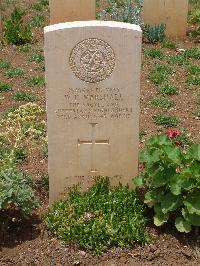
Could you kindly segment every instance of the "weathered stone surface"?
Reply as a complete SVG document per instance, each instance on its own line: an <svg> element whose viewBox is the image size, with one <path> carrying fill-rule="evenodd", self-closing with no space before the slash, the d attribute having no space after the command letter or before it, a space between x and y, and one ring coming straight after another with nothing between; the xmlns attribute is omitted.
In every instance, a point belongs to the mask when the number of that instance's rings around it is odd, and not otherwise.
<svg viewBox="0 0 200 266"><path fill-rule="evenodd" d="M95 4L96 4L95 0L49 0L50 12L50 24L55 24L64 22L88 20L95 20L96 18L96 8Z"/></svg>
<svg viewBox="0 0 200 266"><path fill-rule="evenodd" d="M132 184L132 179L138 172L139 119L140 83L141 49L141 31L139 26L116 22L91 21L89 22L73 22L49 26L45 28L45 46L46 68L47 99L49 157L50 203L62 197L65 188L70 187L79 183L82 189L86 190L92 184L94 176L110 176L112 184L117 184L119 180L124 184Z"/></svg>
<svg viewBox="0 0 200 266"><path fill-rule="evenodd" d="M144 23L152 25L159 24L163 22L167 25L167 29L166 32L168 36L173 38L180 37L184 37L186 34L187 26L188 4L188 0L144 0L143 11L143 15Z"/></svg>

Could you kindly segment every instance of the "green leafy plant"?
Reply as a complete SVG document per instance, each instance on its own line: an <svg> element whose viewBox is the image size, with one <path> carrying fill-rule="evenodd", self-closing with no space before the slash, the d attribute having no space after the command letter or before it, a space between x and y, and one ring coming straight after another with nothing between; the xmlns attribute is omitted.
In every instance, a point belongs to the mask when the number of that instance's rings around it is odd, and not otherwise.
<svg viewBox="0 0 200 266"><path fill-rule="evenodd" d="M27 80L27 85L31 87L34 86L44 86L45 82L45 78L42 76L37 76L33 77Z"/></svg>
<svg viewBox="0 0 200 266"><path fill-rule="evenodd" d="M199 109L194 112L194 113L196 117L200 118L200 109Z"/></svg>
<svg viewBox="0 0 200 266"><path fill-rule="evenodd" d="M29 92L21 91L19 91L14 94L14 99L17 101L24 101L33 102L37 100L37 97L31 93Z"/></svg>
<svg viewBox="0 0 200 266"><path fill-rule="evenodd" d="M198 27L194 28L196 29L191 30L190 35L193 39L194 38L200 37L200 26Z"/></svg>
<svg viewBox="0 0 200 266"><path fill-rule="evenodd" d="M159 93L160 93L164 95L174 95L178 93L177 90L178 89L174 86L170 85L166 83L167 84L162 85L159 89Z"/></svg>
<svg viewBox="0 0 200 266"><path fill-rule="evenodd" d="M163 109L167 109L172 107L176 104L171 100L167 99L163 97L154 97L156 98L152 98L150 101L150 104L155 105L153 106L159 107Z"/></svg>
<svg viewBox="0 0 200 266"><path fill-rule="evenodd" d="M0 69L2 69L9 70L7 69L11 68L11 63L10 62L6 60L0 59Z"/></svg>
<svg viewBox="0 0 200 266"><path fill-rule="evenodd" d="M186 80L187 85L200 85L200 75L196 76L188 76L188 78Z"/></svg>
<svg viewBox="0 0 200 266"><path fill-rule="evenodd" d="M98 13L98 18L102 20L107 20L118 21L139 25L141 25L142 21L141 15L142 5L142 1L140 0L116 0L118 1L112 0L107 0L107 8Z"/></svg>
<svg viewBox="0 0 200 266"><path fill-rule="evenodd" d="M196 144L193 144L190 149L184 149L173 140L179 132L174 130L174 131L168 132L168 137L164 134L152 137L146 143L145 149L140 153L140 160L144 165L144 172L133 181L137 186L146 188L145 200L144 201L148 206L154 209L154 223L156 226L160 226L167 222L171 218L172 220L175 216L175 226L178 231L187 233L191 231L192 226L200 226L200 145Z"/></svg>
<svg viewBox="0 0 200 266"><path fill-rule="evenodd" d="M160 41L162 42L164 40L165 36L166 25L163 23L158 24L160 25L156 25L152 26L147 24L148 25L143 26L143 33L145 38L151 43L155 43Z"/></svg>
<svg viewBox="0 0 200 266"><path fill-rule="evenodd" d="M156 72L152 71L153 72L150 72L149 76L149 80L156 84L161 84L166 81L167 81L167 76L164 74L157 71Z"/></svg>
<svg viewBox="0 0 200 266"><path fill-rule="evenodd" d="M28 214L29 214L31 210L38 207L39 205L34 195L34 193L30 185L32 183L32 179L30 176L26 176L22 173L12 168L7 168L3 167L0 171L0 210L12 209L13 208L19 208L23 213Z"/></svg>
<svg viewBox="0 0 200 266"><path fill-rule="evenodd" d="M196 8L198 9L194 9L194 10L191 14L189 19L190 23L197 24L195 23L200 23L200 8Z"/></svg>
<svg viewBox="0 0 200 266"><path fill-rule="evenodd" d="M41 28L45 26L45 23L46 19L44 15L36 15L32 17L30 21L30 26L33 28Z"/></svg>
<svg viewBox="0 0 200 266"><path fill-rule="evenodd" d="M169 127L174 127L178 125L179 121L175 116L169 116L161 114L154 116L154 121L156 125L160 125L166 127L166 128Z"/></svg>
<svg viewBox="0 0 200 266"><path fill-rule="evenodd" d="M6 83L0 82L0 92L4 92L12 90L12 85L8 83Z"/></svg>
<svg viewBox="0 0 200 266"><path fill-rule="evenodd" d="M66 243L70 243L72 241L77 243L82 247L89 251L93 251L97 256L99 254L111 246L126 247L136 242L139 243L147 243L150 239L146 231L145 226L146 219L144 216L144 209L135 192L131 191L127 186L123 187L120 185L112 189L110 187L109 178L97 178L94 185L87 192L81 193L77 189L70 191L68 199L64 201L60 201L54 204L51 210L50 209L44 218L46 224L49 229L62 240Z"/></svg>
<svg viewBox="0 0 200 266"><path fill-rule="evenodd" d="M187 70L189 74L194 75L200 74L200 66L194 65L192 65L188 67Z"/></svg>
<svg viewBox="0 0 200 266"><path fill-rule="evenodd" d="M34 103L28 103L17 108L16 107L7 111L6 115L4 115L4 118L0 120L0 147L6 151L6 158L0 159L0 165L9 162L12 164L15 163L24 157L32 147L31 143L32 144L41 143L39 142L46 143L45 132L44 128L46 123L40 119L44 112L41 108Z"/></svg>
<svg viewBox="0 0 200 266"><path fill-rule="evenodd" d="M189 64L188 58L185 57L184 54L179 54L181 55L177 55L169 56L167 60L168 63L180 66Z"/></svg>
<svg viewBox="0 0 200 266"><path fill-rule="evenodd" d="M24 70L20 68L18 68L12 67L8 69L5 73L5 74L8 78L12 78L21 77L25 74Z"/></svg>
<svg viewBox="0 0 200 266"><path fill-rule="evenodd" d="M162 64L156 64L154 68L152 70L149 75L149 80L156 84L162 84L162 83L167 81L168 77L168 75L174 73L174 69L169 66Z"/></svg>
<svg viewBox="0 0 200 266"><path fill-rule="evenodd" d="M149 48L151 49L147 49L145 52L146 55L153 58L160 59L164 58L165 56L165 54L162 50L154 48Z"/></svg>
<svg viewBox="0 0 200 266"><path fill-rule="evenodd" d="M167 38L164 38L161 44L163 48L167 48L172 50L176 50L177 48L177 44L173 41Z"/></svg>
<svg viewBox="0 0 200 266"><path fill-rule="evenodd" d="M28 43L32 41L32 34L30 26L28 24L24 24L23 21L24 11L22 11L19 7L15 7L14 11L11 14L11 18L5 21L5 29L4 36L8 44L22 45L26 43Z"/></svg>
<svg viewBox="0 0 200 266"><path fill-rule="evenodd" d="M185 50L184 54L185 58L189 59L193 59L200 60L200 47L196 47L194 48L189 48Z"/></svg>
<svg viewBox="0 0 200 266"><path fill-rule="evenodd" d="M31 62L35 62L39 63L44 61L44 55L41 53L34 53L30 55L27 57L27 60Z"/></svg>
<svg viewBox="0 0 200 266"><path fill-rule="evenodd" d="M18 163L22 163L25 159L26 157L26 153L24 148L23 147L19 148L21 147L17 148L14 152L14 159L15 157L14 162L18 164Z"/></svg>
<svg viewBox="0 0 200 266"><path fill-rule="evenodd" d="M9 108L3 113L3 117L6 118L8 117L9 113L13 113L16 109L17 111L18 106L13 106Z"/></svg>
<svg viewBox="0 0 200 266"><path fill-rule="evenodd" d="M38 11L42 11L42 10L47 8L49 4L49 1L47 0L41 0L37 2L32 4L31 7L32 9Z"/></svg>
<svg viewBox="0 0 200 266"><path fill-rule="evenodd" d="M30 44L25 44L21 46L20 45L19 50L20 52L27 53L32 51L32 45Z"/></svg>

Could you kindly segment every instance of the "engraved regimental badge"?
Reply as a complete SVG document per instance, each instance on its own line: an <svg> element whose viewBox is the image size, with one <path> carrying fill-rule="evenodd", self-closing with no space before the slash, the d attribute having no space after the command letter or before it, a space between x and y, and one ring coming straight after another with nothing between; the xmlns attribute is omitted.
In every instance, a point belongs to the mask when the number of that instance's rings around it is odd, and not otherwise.
<svg viewBox="0 0 200 266"><path fill-rule="evenodd" d="M109 77L112 73L114 69L115 65L115 55L113 50L110 45L106 42L102 40L95 38L91 38L82 41L77 44L73 49L70 55L69 62L71 68L76 77L84 82L95 83L102 81Z"/></svg>

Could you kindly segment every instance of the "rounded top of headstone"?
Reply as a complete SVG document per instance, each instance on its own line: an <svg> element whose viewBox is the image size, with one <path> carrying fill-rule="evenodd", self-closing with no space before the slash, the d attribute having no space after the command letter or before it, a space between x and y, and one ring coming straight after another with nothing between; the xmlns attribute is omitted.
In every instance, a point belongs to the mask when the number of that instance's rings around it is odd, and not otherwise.
<svg viewBox="0 0 200 266"><path fill-rule="evenodd" d="M142 33L141 27L138 25L128 23L112 21L105 21L94 20L90 21L80 21L68 22L56 24L51 25L44 28L44 32L46 33L59 30L70 29L74 28L93 27L105 27L116 28L132 30L136 32Z"/></svg>

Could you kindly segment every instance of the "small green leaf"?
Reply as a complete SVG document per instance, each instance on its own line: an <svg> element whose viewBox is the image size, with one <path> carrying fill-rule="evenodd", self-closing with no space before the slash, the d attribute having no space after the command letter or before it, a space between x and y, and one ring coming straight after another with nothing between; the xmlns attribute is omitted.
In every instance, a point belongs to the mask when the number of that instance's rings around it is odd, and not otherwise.
<svg viewBox="0 0 200 266"><path fill-rule="evenodd" d="M180 206L181 200L180 196L173 195L173 194L169 192L170 193L168 193L164 196L162 197L161 208L163 213L167 213L175 210Z"/></svg>
<svg viewBox="0 0 200 266"><path fill-rule="evenodd" d="M189 233L191 230L191 224L187 221L182 218L183 217L178 217L177 219L176 217L175 224L175 225L178 231L181 232Z"/></svg>
<svg viewBox="0 0 200 266"><path fill-rule="evenodd" d="M133 179L134 186L135 185L137 186L140 187L144 186L145 182L144 177L143 175L140 175L138 176L134 178Z"/></svg>
<svg viewBox="0 0 200 266"><path fill-rule="evenodd" d="M181 170L181 174L186 175L184 176L189 176L193 177L200 178L200 162L196 161L193 161L188 167L184 168Z"/></svg>
<svg viewBox="0 0 200 266"><path fill-rule="evenodd" d="M161 154L162 156L162 151L160 149L154 148L147 148L149 149L144 149L140 154L140 161L144 163L152 164L158 162L160 159Z"/></svg>
<svg viewBox="0 0 200 266"><path fill-rule="evenodd" d="M200 161L200 144L193 144L190 151L193 159L198 160L196 161Z"/></svg>
<svg viewBox="0 0 200 266"><path fill-rule="evenodd" d="M161 166L159 166L158 168L157 166L157 171L156 169L152 175L152 185L155 187L160 187L166 185L169 181L169 179L173 174L174 176L175 170L174 168L165 168Z"/></svg>
<svg viewBox="0 0 200 266"><path fill-rule="evenodd" d="M165 152L167 157L171 162L176 164L179 165L180 165L182 161L181 152L180 148L171 146L167 146L163 148Z"/></svg>
<svg viewBox="0 0 200 266"><path fill-rule="evenodd" d="M175 195L180 195L183 189L188 191L194 188L196 184L195 179L186 176L180 175L182 174L177 174L173 176L172 176L170 180L170 185L169 183L170 191Z"/></svg>
<svg viewBox="0 0 200 266"><path fill-rule="evenodd" d="M166 221L167 223L167 221L169 217L169 215L167 214L156 214L154 217L154 224L157 226L162 226Z"/></svg>
<svg viewBox="0 0 200 266"><path fill-rule="evenodd" d="M200 215L200 191L198 189L193 192L193 193L188 195L184 201L184 205L186 206L189 213L191 214L195 214Z"/></svg>
<svg viewBox="0 0 200 266"><path fill-rule="evenodd" d="M182 210L182 214L185 219L186 220L192 224L194 226L200 226L200 215L193 214L189 214L187 210L183 208Z"/></svg>
<svg viewBox="0 0 200 266"><path fill-rule="evenodd" d="M152 207L156 202L160 202L164 194L163 188L156 188L158 189L154 189L150 191L145 194L145 198L144 203L145 203L150 207Z"/></svg>

